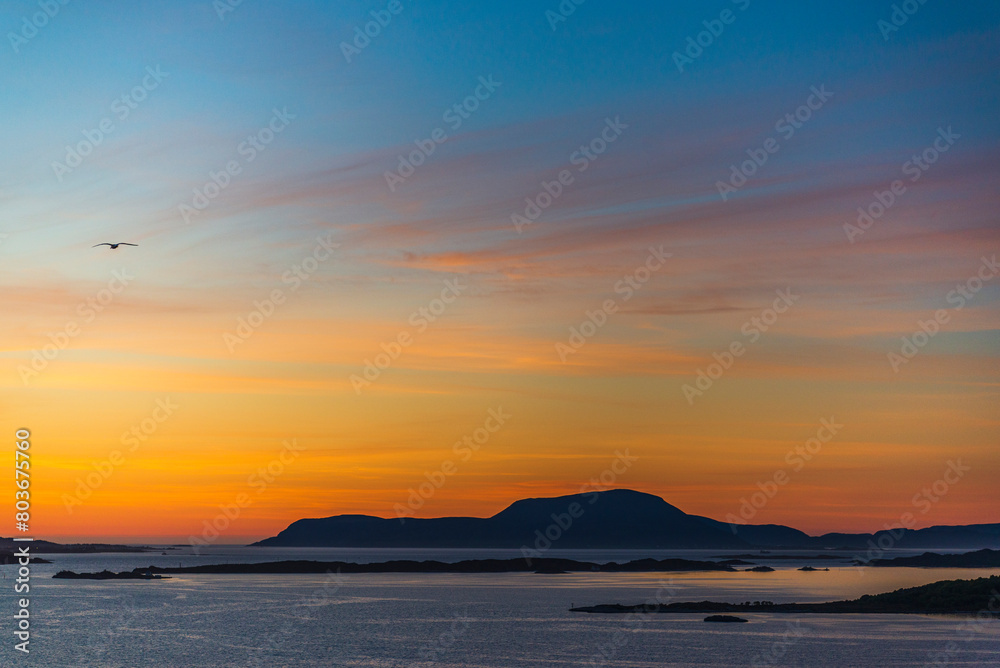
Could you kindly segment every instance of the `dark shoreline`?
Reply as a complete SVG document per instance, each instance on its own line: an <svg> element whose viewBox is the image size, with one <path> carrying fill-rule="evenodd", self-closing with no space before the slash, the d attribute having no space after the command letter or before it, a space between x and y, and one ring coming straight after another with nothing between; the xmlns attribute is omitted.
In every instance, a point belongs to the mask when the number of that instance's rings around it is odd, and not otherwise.
<svg viewBox="0 0 1000 668"><path fill-rule="evenodd" d="M216 564L186 567L164 567L152 566L138 568L121 573L123 580L137 573L168 574L309 574L335 572L350 574L376 573L525 573L620 572L673 572L692 571L738 572L730 566L714 562L679 559L641 559L622 564L611 562L602 564L565 559L550 558L520 559L496 559L468 560L452 563L428 561L401 560L364 564L337 561L327 562L303 560L290 560L273 562ZM59 571L54 578L83 578L96 575L91 573L78 574L71 571Z"/></svg>
<svg viewBox="0 0 1000 668"><path fill-rule="evenodd" d="M179 549L176 547L155 547L144 545L132 545L97 543L86 543L62 544L44 540L35 540L30 543L31 552L35 554L84 554L107 553L138 553L159 552ZM12 551L16 548L23 547L24 543L15 543L12 538L0 537L0 551Z"/></svg>
<svg viewBox="0 0 1000 668"><path fill-rule="evenodd" d="M898 557L886 559L878 559L865 562L859 562L859 565L875 567L947 568L993 568L1000 567L1000 550L983 549L975 551L955 554L942 554L931 552L925 552L920 555L909 557Z"/></svg>
<svg viewBox="0 0 1000 668"><path fill-rule="evenodd" d="M1000 618L1000 575L987 578L941 581L918 587L903 589L876 595L866 595L854 600L801 604L797 603L777 604L767 601L750 602L735 604L707 601L633 605L607 604L570 608L571 612L603 614L712 613L784 613L847 614L985 614Z"/></svg>
<svg viewBox="0 0 1000 668"><path fill-rule="evenodd" d="M158 574L148 574L148 569L135 569L137 570L115 573L107 570L95 573L82 573L78 574L71 571L61 571L52 577L54 578L63 579L108 580L153 580L170 579L170 576L166 576Z"/></svg>

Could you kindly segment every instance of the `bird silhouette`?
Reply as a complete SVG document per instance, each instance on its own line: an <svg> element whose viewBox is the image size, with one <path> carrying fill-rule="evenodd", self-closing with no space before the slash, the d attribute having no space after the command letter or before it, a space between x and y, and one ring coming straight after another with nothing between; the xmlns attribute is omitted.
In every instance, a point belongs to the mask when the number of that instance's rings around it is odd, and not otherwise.
<svg viewBox="0 0 1000 668"><path fill-rule="evenodd" d="M98 244L92 247L97 247L103 245L109 246L111 250L117 249L121 245L138 246L138 244L134 244L130 243L122 242L112 244L112 243L105 242Z"/></svg>

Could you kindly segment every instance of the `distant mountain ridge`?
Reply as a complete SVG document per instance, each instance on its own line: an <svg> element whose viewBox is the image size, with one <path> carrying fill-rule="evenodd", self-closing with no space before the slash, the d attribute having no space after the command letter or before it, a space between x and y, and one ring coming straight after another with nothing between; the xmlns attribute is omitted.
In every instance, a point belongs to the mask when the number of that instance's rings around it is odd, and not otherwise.
<svg viewBox="0 0 1000 668"><path fill-rule="evenodd" d="M544 550L553 547L564 549L734 549L759 548L876 550L888 548L957 548L967 549L1000 548L1000 524L931 527L919 530L900 529L869 534L832 533L814 537L796 529L780 525L735 525L685 513L658 496L631 490L621 489L556 497L521 499L490 518L452 517L430 519L402 518L386 519L362 515L347 515L295 521L276 536L252 544L256 546L312 547L502 548Z"/></svg>

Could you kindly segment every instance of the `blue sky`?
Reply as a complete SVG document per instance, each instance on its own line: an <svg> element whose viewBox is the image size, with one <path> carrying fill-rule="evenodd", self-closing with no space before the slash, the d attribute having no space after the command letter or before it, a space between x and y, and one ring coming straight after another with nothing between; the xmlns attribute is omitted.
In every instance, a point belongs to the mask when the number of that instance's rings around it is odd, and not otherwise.
<svg viewBox="0 0 1000 668"><path fill-rule="evenodd" d="M262 409L237 397L255 387L325 441L360 437L388 459L419 405L435 428L480 415L474 397L526 400L525 412L548 410L563 430L553 434L540 412L535 432L548 434L536 468L515 466L517 447L495 463L488 502L531 488L566 492L578 471L562 473L559 457L579 445L581 461L603 460L610 440L583 433L561 402L571 395L637 447L677 434L679 454L706 448L712 460L683 455L702 491L683 488L697 506L755 481L743 468L712 473L710 464L742 450L751 431L784 447L792 429L832 410L854 411L856 441L811 489L836 490L873 444L896 454L932 436L939 441L885 492L905 497L913 479L937 469L947 446L982 454L996 425L985 407L996 404L997 283L989 283L907 369L895 375L884 358L998 247L1000 8L996 2L928 0L886 39L878 22L892 20L893 3L638 2L625 5L587 0L553 29L547 16L559 2L410 2L348 63L341 46L389 2L243 2L221 17L211 2L87 2L72 0L27 40L12 39L40 9L37 2L2 2L0 61L0 234L0 304L9 319L3 355L16 405L37 415L67 392L83 415L102 392L151 396L165 388L209 394L233 425ZM690 411L680 389L786 285L802 291L803 303L703 405ZM134 288L52 365L37 391L26 392L17 370L124 261L138 274ZM348 377L456 275L470 286L448 316L364 398L354 396ZM660 244L675 254L671 263L572 362L561 364L552 347ZM341 245L335 262L325 262L251 341L232 354L221 337L310 252L323 234ZM870 229L852 243L843 229L948 127L960 137ZM446 123L442 114L475 93L482 76L501 82L401 186L390 191L384 174ZM717 184L772 137L780 148L724 202ZM574 181L520 234L510 222L566 168ZM610 118L628 126L584 172L571 163L580 146L597 140ZM52 167L105 121L114 126L81 164L60 177ZM379 479L401 484L404 465L357 477L358 504L388 496ZM788 138L774 124L806 103L816 86L834 93ZM230 162L240 169L189 223L180 213ZM674 58L725 12L732 20L681 72ZM670 486L671 454L650 446L647 489ZM114 105L157 69L166 74L122 120ZM356 421L356 432L331 434L316 406L331 406ZM277 109L282 130L250 160L240 147L274 121ZM241 453L242 425L215 434L220 448ZM90 247L101 241L136 241L140 248L94 256ZM92 424L71 446L82 453L105 447ZM361 419L390 413L401 420L370 437ZM620 397L632 398L634 422L622 422L613 411ZM955 516L981 503L982 484L956 505ZM709 447L696 443L720 424L726 433ZM1000 475L995 453L978 472ZM477 503L472 485L466 496L441 503ZM290 407L308 395L309 413ZM923 408L917 420L901 398ZM892 508L881 496L870 507Z"/></svg>

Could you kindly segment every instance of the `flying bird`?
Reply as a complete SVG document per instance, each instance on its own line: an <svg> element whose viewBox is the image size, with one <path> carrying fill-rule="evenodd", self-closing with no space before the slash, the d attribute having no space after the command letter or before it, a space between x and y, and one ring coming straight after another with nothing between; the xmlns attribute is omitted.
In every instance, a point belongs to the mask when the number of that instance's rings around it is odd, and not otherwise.
<svg viewBox="0 0 1000 668"><path fill-rule="evenodd" d="M117 249L121 245L138 246L138 244L134 244L130 243L122 242L111 244L113 243L104 242L106 243L97 244L92 247L97 247L103 245L109 246L111 250Z"/></svg>

